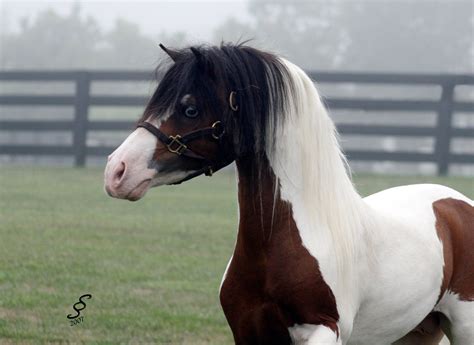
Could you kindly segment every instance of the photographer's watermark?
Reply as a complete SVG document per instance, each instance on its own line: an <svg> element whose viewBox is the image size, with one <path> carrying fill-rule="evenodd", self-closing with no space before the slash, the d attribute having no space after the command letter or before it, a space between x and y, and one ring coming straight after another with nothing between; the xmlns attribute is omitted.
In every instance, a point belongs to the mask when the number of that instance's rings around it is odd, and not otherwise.
<svg viewBox="0 0 474 345"><path fill-rule="evenodd" d="M73 309L75 310L77 314L76 315L70 314L67 315L67 318L70 319L70 326L74 326L75 325L83 322L84 318L83 316L80 316L80 312L86 308L86 303L82 300L85 299L91 299L93 295L89 294L85 294L79 297L79 302L77 302L73 305Z"/></svg>

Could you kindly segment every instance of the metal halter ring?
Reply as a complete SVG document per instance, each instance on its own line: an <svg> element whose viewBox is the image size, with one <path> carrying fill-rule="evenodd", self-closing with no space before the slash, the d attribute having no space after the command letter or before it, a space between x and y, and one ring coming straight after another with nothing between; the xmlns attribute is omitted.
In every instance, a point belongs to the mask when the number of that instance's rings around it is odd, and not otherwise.
<svg viewBox="0 0 474 345"><path fill-rule="evenodd" d="M211 127L214 129L214 130L212 134L211 134L214 139L219 140L223 135L225 131L223 128L220 133L216 134L214 131L220 127L217 127L221 125L221 121L217 121L213 123Z"/></svg>
<svg viewBox="0 0 474 345"><path fill-rule="evenodd" d="M234 111L237 111L239 108L237 104L235 104L235 97L237 93L236 91L231 91L229 95L229 104L230 108Z"/></svg>

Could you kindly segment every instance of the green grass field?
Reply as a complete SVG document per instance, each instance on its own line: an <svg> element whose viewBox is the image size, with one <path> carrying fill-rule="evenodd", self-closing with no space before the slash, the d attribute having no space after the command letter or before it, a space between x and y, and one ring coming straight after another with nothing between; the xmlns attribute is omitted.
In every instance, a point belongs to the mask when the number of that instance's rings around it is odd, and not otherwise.
<svg viewBox="0 0 474 345"><path fill-rule="evenodd" d="M231 344L232 338L219 304L218 295L220 280L232 251L236 233L237 217L234 176L230 173L221 173L212 178L200 178L178 187L163 187L149 192L145 199L134 203L108 198L102 190L102 170L96 169L1 167L0 172L0 343L77 343L100 344L130 343L137 344ZM401 177L363 175L356 178L356 184L364 195L395 185L422 182L434 182L451 186L474 198L474 180L465 178ZM87 306L81 313L84 317L83 323L71 327L66 315L73 312L72 305L85 293L92 293L92 299L86 300Z"/></svg>

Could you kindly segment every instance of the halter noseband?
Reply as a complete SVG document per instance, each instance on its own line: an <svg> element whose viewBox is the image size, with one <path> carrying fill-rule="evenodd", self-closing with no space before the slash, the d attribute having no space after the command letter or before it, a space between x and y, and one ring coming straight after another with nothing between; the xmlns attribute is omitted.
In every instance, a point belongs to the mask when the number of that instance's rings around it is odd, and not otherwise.
<svg viewBox="0 0 474 345"><path fill-rule="evenodd" d="M209 137L213 140L220 142L225 133L225 129L222 125L221 121L216 121L211 126L193 131L181 136L180 134L172 135L167 135L153 125L148 122L140 122L137 126L145 129L155 136L158 140L164 144L168 151L174 154L200 160L204 162L204 167L187 176L183 179L171 184L179 184L202 174L209 176L232 162L234 160L229 158L221 160L212 161L193 151L187 144L192 141L204 138ZM237 111L238 107L234 102L235 93L233 90L229 97L229 103L230 107L234 112Z"/></svg>

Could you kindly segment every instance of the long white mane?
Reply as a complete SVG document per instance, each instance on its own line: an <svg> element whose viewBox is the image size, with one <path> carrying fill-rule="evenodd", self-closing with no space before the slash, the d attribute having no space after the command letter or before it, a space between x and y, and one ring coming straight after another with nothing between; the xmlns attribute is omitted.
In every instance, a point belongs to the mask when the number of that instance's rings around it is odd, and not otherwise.
<svg viewBox="0 0 474 345"><path fill-rule="evenodd" d="M359 244L367 242L362 240L364 225L367 221L363 218L365 205L353 186L347 167L347 162L340 149L336 129L321 101L313 81L298 67L285 60L281 60L288 69L294 89L289 91L285 120L278 123L268 123L269 127L275 127L276 136L274 146L267 151L270 163L279 181L282 198L291 203L294 217L304 244L310 244L307 248L314 257L313 249L318 248L318 258L333 260L327 267L333 267L333 271L322 272L326 279L340 283L335 285L341 287L347 283L347 279L355 278L354 271L355 260L362 249ZM266 133L272 133L271 129Z"/></svg>

